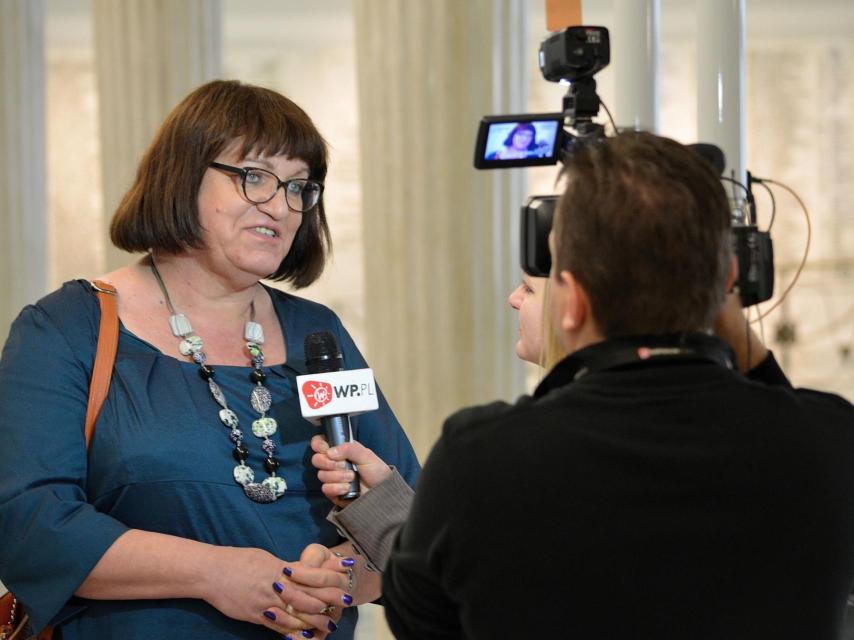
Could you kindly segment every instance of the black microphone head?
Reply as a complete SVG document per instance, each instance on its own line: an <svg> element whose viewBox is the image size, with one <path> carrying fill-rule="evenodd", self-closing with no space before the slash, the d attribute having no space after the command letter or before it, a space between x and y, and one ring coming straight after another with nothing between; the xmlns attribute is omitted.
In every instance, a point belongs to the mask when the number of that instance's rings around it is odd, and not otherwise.
<svg viewBox="0 0 854 640"><path fill-rule="evenodd" d="M329 331L321 331L307 335L304 341L304 347L306 366L309 373L325 373L343 370L343 358L335 338Z"/></svg>
<svg viewBox="0 0 854 640"><path fill-rule="evenodd" d="M698 154L713 166L718 175L722 175L726 166L725 152L716 145L708 143L694 143L686 146Z"/></svg>

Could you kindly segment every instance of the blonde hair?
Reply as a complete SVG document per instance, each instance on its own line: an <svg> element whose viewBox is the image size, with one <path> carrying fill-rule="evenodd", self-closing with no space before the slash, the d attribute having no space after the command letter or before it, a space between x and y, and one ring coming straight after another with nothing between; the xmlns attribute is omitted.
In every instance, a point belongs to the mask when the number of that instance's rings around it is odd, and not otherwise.
<svg viewBox="0 0 854 640"><path fill-rule="evenodd" d="M547 375L555 365L563 359L567 354L559 342L550 307L551 290L550 278L546 277L543 290L542 329L543 343L540 355L539 364L542 369L543 376Z"/></svg>

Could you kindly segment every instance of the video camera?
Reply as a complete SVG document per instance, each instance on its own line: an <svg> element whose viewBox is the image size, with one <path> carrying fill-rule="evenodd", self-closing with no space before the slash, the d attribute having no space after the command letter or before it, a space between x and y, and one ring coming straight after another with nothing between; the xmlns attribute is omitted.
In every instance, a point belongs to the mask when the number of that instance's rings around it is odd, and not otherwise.
<svg viewBox="0 0 854 640"><path fill-rule="evenodd" d="M595 74L610 63L610 42L607 27L575 26L549 36L539 47L539 66L545 80L569 84L561 112L483 116L480 124L475 145L474 166L479 169L491 169L551 165L569 162L573 146L602 140L605 136L604 127L592 120L598 113L601 102L596 92ZM755 208L751 189L731 178L721 177L743 187L750 210L750 216L733 215L733 241L739 267L737 287L745 307L771 299L774 283L773 250L769 233L757 230ZM558 197L554 194L528 197L521 209L521 268L533 277L548 277L551 266L551 258L547 242ZM723 152L712 144L690 145L713 165L720 175L725 167Z"/></svg>
<svg viewBox="0 0 854 640"><path fill-rule="evenodd" d="M552 82L569 82L569 88L563 100L563 111L555 113L486 116L481 120L475 148L474 167L484 169L552 165L564 160L564 156L576 142L604 137L604 128L591 120L598 114L600 103L596 90L595 74L610 63L610 50L608 30L603 27L586 27L578 26L553 34L542 43L539 50L539 66L545 79Z"/></svg>

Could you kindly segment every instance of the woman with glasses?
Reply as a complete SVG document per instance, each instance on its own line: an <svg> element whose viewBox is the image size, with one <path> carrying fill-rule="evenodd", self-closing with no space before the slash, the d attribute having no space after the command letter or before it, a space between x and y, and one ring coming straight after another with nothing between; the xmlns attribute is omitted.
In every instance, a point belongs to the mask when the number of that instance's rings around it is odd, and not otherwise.
<svg viewBox="0 0 854 640"><path fill-rule="evenodd" d="M319 277L331 246L323 199L327 146L307 115L295 103L273 91L236 82L214 81L192 92L168 116L141 160L136 179L114 214L110 238L120 249L143 254L138 261L99 278L116 287L121 331L111 384L88 452L82 432L99 319L98 303L88 281L73 281L25 310L14 323L0 363L0 577L28 609L35 629L58 624L64 640L83 638L232 638L322 637L337 629L336 637L352 638L357 604L378 598L379 579L325 518L328 508L311 465L309 442L318 428L301 418L294 377L305 373L304 336L324 329L336 336L348 369L368 366L338 318L326 307L261 284L262 277L304 288ZM419 468L410 444L382 396L379 410L354 419L356 435L413 483Z"/></svg>

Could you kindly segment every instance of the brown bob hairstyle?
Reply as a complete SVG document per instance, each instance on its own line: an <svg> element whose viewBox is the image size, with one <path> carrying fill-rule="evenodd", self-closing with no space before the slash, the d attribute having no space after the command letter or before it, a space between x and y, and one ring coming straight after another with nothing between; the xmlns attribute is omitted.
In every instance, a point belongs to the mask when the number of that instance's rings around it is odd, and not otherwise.
<svg viewBox="0 0 854 640"><path fill-rule="evenodd" d="M323 182L327 171L327 145L306 113L291 100L271 90L234 81L219 80L202 85L183 99L166 118L140 162L135 180L116 210L109 229L114 246L130 252L156 250L177 254L189 248L202 249L204 245L198 217L197 198L203 175L213 160L232 144L239 144L241 158L254 153L262 155L283 155L302 160L308 165L309 178ZM332 247L322 196L315 209L305 214L288 254L269 279L289 281L296 288L308 286L320 276Z"/></svg>
<svg viewBox="0 0 854 640"><path fill-rule="evenodd" d="M694 151L670 139L646 133L627 132L600 143L585 145L568 159L564 173L568 184L557 205L554 226L556 253L553 260L555 271L570 270L589 296L595 323L606 337L633 335L678 333L710 329L724 298L731 261L731 217L726 193L710 164Z"/></svg>

